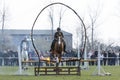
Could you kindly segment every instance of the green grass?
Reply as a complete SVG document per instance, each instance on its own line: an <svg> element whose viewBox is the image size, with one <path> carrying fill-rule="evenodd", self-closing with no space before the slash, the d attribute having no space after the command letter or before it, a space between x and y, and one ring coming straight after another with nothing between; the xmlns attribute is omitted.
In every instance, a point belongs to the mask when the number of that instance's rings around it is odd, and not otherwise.
<svg viewBox="0 0 120 80"><path fill-rule="evenodd" d="M89 70L82 70L81 72L81 76L73 75L75 76L68 75L64 75L60 76L62 75L58 75L52 76L54 75L50 76L34 76L34 74L33 67L30 67L29 70L25 71L23 71L23 74L26 73L31 74L33 75L18 75L14 74L17 73L18 69L17 67L1 67L0 69L0 73L4 73L5 74L0 74L0 80L120 80L120 66L103 66L103 69L107 72L111 73L111 76L94 76L92 75L95 70L96 66L93 66L89 67Z"/></svg>

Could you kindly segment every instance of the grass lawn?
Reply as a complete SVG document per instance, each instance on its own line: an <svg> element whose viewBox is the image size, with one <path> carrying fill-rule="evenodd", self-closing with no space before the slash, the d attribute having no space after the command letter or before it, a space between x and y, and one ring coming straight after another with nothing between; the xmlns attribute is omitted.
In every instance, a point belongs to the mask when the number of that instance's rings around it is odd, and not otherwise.
<svg viewBox="0 0 120 80"><path fill-rule="evenodd" d="M111 73L111 76L94 76L92 75L95 70L96 66L91 66L90 65L89 70L82 70L81 72L81 76L73 75L75 76L68 75L64 75L60 76L62 75L50 76L34 76L34 73L33 68L28 68L30 69L24 72L21 73L25 74L23 73L33 74L31 75L18 75L12 73L17 73L18 68L16 67L10 67L12 68L8 67L4 67L0 68L0 73L4 73L5 74L0 74L0 80L120 80L120 66L103 66L102 68L107 72Z"/></svg>

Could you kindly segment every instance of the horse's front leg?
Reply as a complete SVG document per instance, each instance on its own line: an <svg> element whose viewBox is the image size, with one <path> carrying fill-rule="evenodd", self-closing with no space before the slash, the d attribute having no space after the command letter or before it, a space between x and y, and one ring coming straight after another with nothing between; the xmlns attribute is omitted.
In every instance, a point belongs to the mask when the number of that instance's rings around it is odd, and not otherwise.
<svg viewBox="0 0 120 80"><path fill-rule="evenodd" d="M59 63L59 59L57 55L56 60L56 62Z"/></svg>

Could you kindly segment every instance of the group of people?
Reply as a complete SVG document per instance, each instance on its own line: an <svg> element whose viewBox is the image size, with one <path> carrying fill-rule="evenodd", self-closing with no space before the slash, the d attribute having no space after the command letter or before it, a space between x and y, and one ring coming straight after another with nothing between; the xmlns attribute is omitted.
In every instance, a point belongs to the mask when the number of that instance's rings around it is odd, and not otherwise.
<svg viewBox="0 0 120 80"><path fill-rule="evenodd" d="M100 54L99 58L100 56L100 61L101 65L116 65L116 64L120 65L120 53L117 53L112 50L108 50L110 51L101 51ZM98 51L90 51L88 54L88 58L91 59L97 59L98 57ZM98 63L94 62L90 62L89 65L95 65Z"/></svg>

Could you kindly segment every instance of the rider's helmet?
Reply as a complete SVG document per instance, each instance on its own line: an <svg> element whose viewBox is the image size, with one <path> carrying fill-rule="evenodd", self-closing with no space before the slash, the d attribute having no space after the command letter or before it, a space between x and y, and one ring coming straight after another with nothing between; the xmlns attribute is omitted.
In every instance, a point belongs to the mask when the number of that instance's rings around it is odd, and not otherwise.
<svg viewBox="0 0 120 80"><path fill-rule="evenodd" d="M62 30L58 27L57 30L58 32Z"/></svg>

